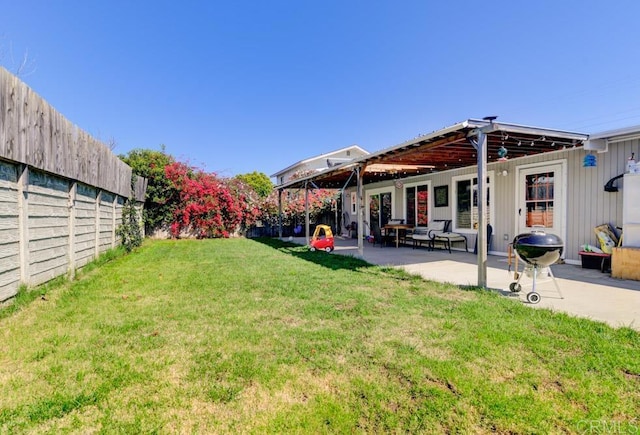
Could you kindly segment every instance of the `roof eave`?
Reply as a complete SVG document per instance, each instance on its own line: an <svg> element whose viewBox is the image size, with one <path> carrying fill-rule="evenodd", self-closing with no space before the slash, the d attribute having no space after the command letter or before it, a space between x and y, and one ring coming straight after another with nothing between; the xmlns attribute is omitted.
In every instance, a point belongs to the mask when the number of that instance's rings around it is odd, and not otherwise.
<svg viewBox="0 0 640 435"><path fill-rule="evenodd" d="M316 156L301 160L269 176L272 177L276 177L293 169L297 166L299 166L315 160L330 158L330 156L344 151L356 149L363 153L368 155L369 153L368 151L357 145L353 145L346 147Z"/></svg>
<svg viewBox="0 0 640 435"><path fill-rule="evenodd" d="M582 141L588 139L590 135L583 133L573 132L546 128L534 127L516 124L511 124L494 122L496 130L514 133L533 135L545 136Z"/></svg>
<svg viewBox="0 0 640 435"><path fill-rule="evenodd" d="M622 137L629 136L636 136L640 134L640 126L636 125L636 126L610 130L605 131L590 135L589 134L589 139L606 139Z"/></svg>

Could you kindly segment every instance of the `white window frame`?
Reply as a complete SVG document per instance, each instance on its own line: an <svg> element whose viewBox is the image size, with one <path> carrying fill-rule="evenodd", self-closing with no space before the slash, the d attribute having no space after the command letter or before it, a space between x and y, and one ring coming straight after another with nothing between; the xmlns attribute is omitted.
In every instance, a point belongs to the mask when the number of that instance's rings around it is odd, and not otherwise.
<svg viewBox="0 0 640 435"><path fill-rule="evenodd" d="M560 184L563 191L561 200L560 198L554 206L561 210L563 215L560 221L560 236L563 240L567 240L567 223L569 214L568 205L568 190L569 186L568 167L568 163L567 159L559 159L555 160L551 160L520 165L516 167L516 174L515 178L517 183L515 191L515 203L518 208L521 202L520 187L519 185L521 176L521 170L538 169L542 171L551 166L560 165L562 168L562 181ZM514 229L519 230L520 226L518 221L519 217L516 213L514 221ZM563 253L563 258L566 253Z"/></svg>
<svg viewBox="0 0 640 435"><path fill-rule="evenodd" d="M408 222L407 211L407 200L406 189L412 187L427 186L428 196L427 212L429 219L429 223L432 219L433 205L433 196L431 188L432 180L426 180L422 181L409 183L404 184L402 189L403 201L403 207L402 214L405 222Z"/></svg>
<svg viewBox="0 0 640 435"><path fill-rule="evenodd" d="M371 196L380 194L385 193L391 193L391 204L392 216L395 209L395 200L396 202L395 188L392 186L388 186L379 188L367 190L365 193L366 200L365 201L365 212L366 222L369 232L371 231L370 229L369 214L370 208Z"/></svg>
<svg viewBox="0 0 640 435"><path fill-rule="evenodd" d="M457 201L458 197L457 192L457 184L459 181L470 180L473 186L473 179L478 177L478 173L472 173L463 175L455 176L451 177L451 185L450 194L452 207L451 214L452 224L451 222L452 231L460 233L475 234L477 233L477 229L471 228L458 228L457 217ZM495 179L495 171L487 171L487 177L489 181L485 188L490 189L491 193L489 207L489 224L495 228L494 219L495 221L495 200L496 196Z"/></svg>

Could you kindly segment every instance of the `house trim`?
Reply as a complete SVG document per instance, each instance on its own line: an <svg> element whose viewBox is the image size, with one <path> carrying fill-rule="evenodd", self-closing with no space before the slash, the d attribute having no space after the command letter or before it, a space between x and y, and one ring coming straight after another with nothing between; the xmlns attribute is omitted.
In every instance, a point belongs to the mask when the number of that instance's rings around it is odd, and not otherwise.
<svg viewBox="0 0 640 435"><path fill-rule="evenodd" d="M559 237L562 239L565 245L565 249L562 255L563 259L566 255L567 228L568 210L568 180L569 176L568 171L568 164L567 159L557 159L548 161L524 164L516 166L515 183L516 183L514 203L517 208L521 202L520 193L520 189L518 185L520 181L521 171L534 168L543 168L556 165L560 165L562 168L562 181L561 185L563 194L562 200L558 202L562 211L561 228ZM519 227L519 221L517 213L514 213L514 225L513 227L516 231Z"/></svg>

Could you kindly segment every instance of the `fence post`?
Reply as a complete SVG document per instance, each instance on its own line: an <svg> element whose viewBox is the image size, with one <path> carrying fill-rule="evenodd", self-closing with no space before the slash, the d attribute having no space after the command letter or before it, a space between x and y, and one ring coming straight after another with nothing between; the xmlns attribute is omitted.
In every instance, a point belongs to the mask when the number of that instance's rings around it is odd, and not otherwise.
<svg viewBox="0 0 640 435"><path fill-rule="evenodd" d="M95 212L95 254L94 258L97 259L100 254L100 233L101 213L100 206L102 191L103 190L97 189Z"/></svg>
<svg viewBox="0 0 640 435"><path fill-rule="evenodd" d="M114 198L112 204L112 211L111 240L111 247L115 249L116 243L116 208L118 197L117 193L116 195L115 193Z"/></svg>
<svg viewBox="0 0 640 435"><path fill-rule="evenodd" d="M69 207L68 228L69 233L68 272L69 278L73 279L75 275L76 264L75 247L75 230L77 222L76 221L77 212L76 207L77 183L78 182L74 181L70 184L68 207Z"/></svg>
<svg viewBox="0 0 640 435"><path fill-rule="evenodd" d="M20 270L20 278L22 283L28 285L30 280L29 259L29 231L28 208L29 194L28 190L29 182L29 169L27 165L19 165L19 174L17 186L18 190L18 204L19 248Z"/></svg>

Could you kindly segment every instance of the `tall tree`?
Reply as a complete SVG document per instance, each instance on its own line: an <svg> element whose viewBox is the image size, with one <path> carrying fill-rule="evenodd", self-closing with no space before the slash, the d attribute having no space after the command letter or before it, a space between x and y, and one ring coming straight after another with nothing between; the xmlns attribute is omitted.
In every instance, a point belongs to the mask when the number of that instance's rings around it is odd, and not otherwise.
<svg viewBox="0 0 640 435"><path fill-rule="evenodd" d="M242 181L248 185L253 188L260 198L267 198L272 191L274 187L269 177L265 174L261 172L254 171L250 173L237 175L236 178Z"/></svg>
<svg viewBox="0 0 640 435"><path fill-rule="evenodd" d="M133 173L148 179L144 211L144 217L145 233L150 234L161 228L168 228L172 221L176 203L172 198L177 197L173 184L166 176L165 167L175 162L174 158L164 152L164 145L160 151L145 149L135 149L130 151L125 155L119 155L120 159L132 167Z"/></svg>

